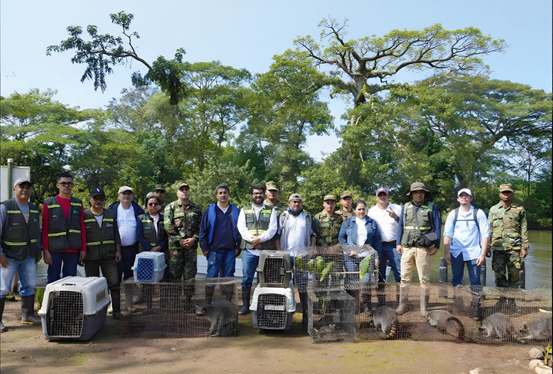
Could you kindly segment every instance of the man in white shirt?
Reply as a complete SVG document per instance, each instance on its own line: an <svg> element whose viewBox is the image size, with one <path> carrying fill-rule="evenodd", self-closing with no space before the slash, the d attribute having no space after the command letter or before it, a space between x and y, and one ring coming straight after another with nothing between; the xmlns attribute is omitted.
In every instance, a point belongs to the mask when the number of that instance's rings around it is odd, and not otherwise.
<svg viewBox="0 0 553 374"><path fill-rule="evenodd" d="M109 209L115 211L115 216L121 241L121 260L117 265L119 282L123 281L133 276L132 268L134 264L137 253L138 255L139 245L136 233L136 220L139 215L145 212L138 204L133 201L134 196L132 188L127 186L122 186L118 191L118 196L119 202L110 205Z"/></svg>
<svg viewBox="0 0 553 374"><path fill-rule="evenodd" d="M266 207L263 202L265 197L264 188L262 184L255 184L251 188L252 205L242 208L239 215L237 226L242 239L241 243L243 272L242 293L243 306L239 311L240 315L248 314L250 301L252 283L258 263L261 250L274 250L276 247L272 239L278 228L276 209Z"/></svg>
<svg viewBox="0 0 553 374"><path fill-rule="evenodd" d="M461 206L448 214L445 225L444 234L444 258L447 263L451 265L452 273L452 285L456 286L462 283L463 278L464 268L466 265L468 271L470 282L472 286L481 286L480 276L481 274L481 265L485 264L488 249L489 235L489 226L487 218L485 214L482 210L474 208L471 204L473 197L470 189L464 188L458 192L457 200Z"/></svg>
<svg viewBox="0 0 553 374"><path fill-rule="evenodd" d="M379 268L379 282L384 282L385 278L387 261L389 260L391 269L397 283L401 281L400 270L401 255L396 251L397 239L397 232L399 217L401 213L401 206L389 202L389 190L381 186L376 192L376 196L377 204L368 210L368 216L377 222L381 233L382 247L382 251Z"/></svg>
<svg viewBox="0 0 553 374"><path fill-rule="evenodd" d="M293 263L296 256L303 256L307 254L307 247L316 246L316 236L313 230L313 220L311 214L303 210L303 204L301 195L297 193L292 193L289 198L287 211L280 214L279 221L279 228L280 236L276 243L277 250L287 250ZM303 322L305 328L307 324L307 274L303 274L300 278L299 272L294 271L294 282L297 287L303 311Z"/></svg>

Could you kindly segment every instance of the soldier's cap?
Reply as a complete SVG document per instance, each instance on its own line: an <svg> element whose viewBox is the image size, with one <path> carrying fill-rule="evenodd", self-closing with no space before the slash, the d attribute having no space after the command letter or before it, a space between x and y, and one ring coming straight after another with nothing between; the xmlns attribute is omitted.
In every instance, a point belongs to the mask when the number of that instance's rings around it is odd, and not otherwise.
<svg viewBox="0 0 553 374"><path fill-rule="evenodd" d="M462 188L464 189L459 190L457 196L459 196L463 193L465 193L472 197L473 196L471 190L467 188Z"/></svg>
<svg viewBox="0 0 553 374"><path fill-rule="evenodd" d="M297 200L303 201L302 200L302 198L300 194L298 193L292 193L289 197L288 201Z"/></svg>
<svg viewBox="0 0 553 374"><path fill-rule="evenodd" d="M91 189L89 193L89 196L92 197L96 196L101 195L105 196L105 191L104 193L103 189L96 187L95 187Z"/></svg>
<svg viewBox="0 0 553 374"><path fill-rule="evenodd" d="M189 189L190 188L188 183L186 182L180 182L177 186L177 190L179 190L183 187L185 187Z"/></svg>
<svg viewBox="0 0 553 374"><path fill-rule="evenodd" d="M376 190L376 195L377 197L380 193L384 192L387 195L389 195L389 191L388 189L384 187L380 187L380 188Z"/></svg>
<svg viewBox="0 0 553 374"><path fill-rule="evenodd" d="M501 184L499 188L500 192L503 192L508 191L513 192L512 184Z"/></svg>
<svg viewBox="0 0 553 374"><path fill-rule="evenodd" d="M353 197L351 192L346 190L347 191L343 191L340 196L341 199L348 197L352 198Z"/></svg>
<svg viewBox="0 0 553 374"><path fill-rule="evenodd" d="M413 182L410 187L410 191L407 195L407 196L411 195L412 192L419 191L423 190L421 191L429 192L429 190L425 187L424 183L420 182Z"/></svg>
<svg viewBox="0 0 553 374"><path fill-rule="evenodd" d="M323 199L323 201L327 201L329 200L336 201L336 199L334 195L332 195L328 194L330 195L325 195Z"/></svg>
<svg viewBox="0 0 553 374"><path fill-rule="evenodd" d="M16 180L13 185L14 188L19 185L25 183L27 183L32 186L32 184L30 180L30 178L25 177L21 177Z"/></svg>
<svg viewBox="0 0 553 374"><path fill-rule="evenodd" d="M155 185L154 190L155 191L159 191L166 192L166 190L164 186L162 185Z"/></svg>
<svg viewBox="0 0 553 374"><path fill-rule="evenodd" d="M266 183L266 189L267 191L274 190L279 191L279 190L276 183L273 181L269 181L267 182Z"/></svg>
<svg viewBox="0 0 553 374"><path fill-rule="evenodd" d="M118 193L119 194L124 193L122 192L130 191L132 193L133 191L131 187L127 186L123 186L119 188Z"/></svg>

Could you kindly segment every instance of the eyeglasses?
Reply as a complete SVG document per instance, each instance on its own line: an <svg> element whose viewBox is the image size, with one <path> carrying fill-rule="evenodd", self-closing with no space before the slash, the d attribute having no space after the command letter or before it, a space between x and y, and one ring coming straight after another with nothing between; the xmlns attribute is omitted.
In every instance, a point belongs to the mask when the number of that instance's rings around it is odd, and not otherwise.
<svg viewBox="0 0 553 374"><path fill-rule="evenodd" d="M148 203L148 206L156 206L160 204L156 202L155 202L153 203Z"/></svg>
<svg viewBox="0 0 553 374"><path fill-rule="evenodd" d="M93 197L92 197L94 201L105 201L105 196L95 196Z"/></svg>
<svg viewBox="0 0 553 374"><path fill-rule="evenodd" d="M73 187L74 185L74 183L72 182L61 182L57 183L60 184L62 186L67 187L65 186L69 187Z"/></svg>
<svg viewBox="0 0 553 374"><path fill-rule="evenodd" d="M262 195L265 193L261 192L254 192L256 193L252 193L252 195Z"/></svg>

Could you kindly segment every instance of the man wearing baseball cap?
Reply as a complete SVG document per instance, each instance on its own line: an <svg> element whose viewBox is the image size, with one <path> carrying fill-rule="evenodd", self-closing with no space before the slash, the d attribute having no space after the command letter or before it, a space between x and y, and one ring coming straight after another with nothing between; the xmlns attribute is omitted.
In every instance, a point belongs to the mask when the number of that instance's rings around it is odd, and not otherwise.
<svg viewBox="0 0 553 374"><path fill-rule="evenodd" d="M401 214L401 206L389 202L390 194L388 189L384 187L380 187L376 192L376 196L377 204L368 210L368 216L376 221L381 232L382 248L382 255L379 266L379 282L384 282L385 280L387 261L389 261L392 272L397 283L401 280L400 274L401 264L400 266L401 257L396 250L397 242L397 233L399 218Z"/></svg>
<svg viewBox="0 0 553 374"><path fill-rule="evenodd" d="M159 201L159 207L160 213L163 213L164 209L166 208L167 204L164 200L166 196L166 190L164 186L162 185L155 185L154 189L153 194L158 197Z"/></svg>
<svg viewBox="0 0 553 374"><path fill-rule="evenodd" d="M117 264L121 259L120 239L118 227L116 223L115 212L104 207L106 197L104 192L101 188L95 187L90 190L89 195L89 200L91 208L84 211L84 221L86 233L87 256L84 262L85 272L86 277L100 277L100 268L103 275L106 279L112 302L113 319L122 319L120 308L120 285L118 277Z"/></svg>
<svg viewBox="0 0 553 374"><path fill-rule="evenodd" d="M471 285L474 286L481 286L480 276L481 272L481 265L485 264L488 247L489 237L489 227L487 217L483 211L472 206L473 196L471 190L467 188L463 188L457 192L457 200L459 203L459 207L449 213L445 222L444 237L444 258L447 263L451 265L452 273L452 285L455 286L462 284L463 276L465 265L467 269Z"/></svg>
<svg viewBox="0 0 553 374"><path fill-rule="evenodd" d="M401 276L399 305L396 311L397 314L402 314L408 309L407 300L407 288L411 281L411 276L416 267L421 285L420 314L425 316L428 299L427 289L430 282L431 256L435 255L439 249L441 232L441 221L439 212L435 204L425 201L429 191L422 182L411 183L410 192L406 195L411 197L411 201L405 204L402 208L399 219L397 237L399 241L396 248L397 252L401 255Z"/></svg>
<svg viewBox="0 0 553 374"><path fill-rule="evenodd" d="M121 186L118 191L118 197L119 201L109 206L109 209L115 212L115 217L121 241L121 261L117 263L118 276L119 282L123 281L133 276L132 268L134 264L137 253L138 255L139 246L136 229L136 221L138 216L145 212L138 204L133 201L134 196L132 188L128 186Z"/></svg>
<svg viewBox="0 0 553 374"><path fill-rule="evenodd" d="M316 234L316 246L333 246L339 244L338 236L343 220L341 215L335 212L336 206L336 199L334 195L326 195L323 199L323 210L315 215L313 220L314 226L314 230Z"/></svg>
<svg viewBox="0 0 553 374"><path fill-rule="evenodd" d="M32 190L32 184L28 178L18 178L13 185L14 198L4 201L0 205L0 266L0 333L6 331L6 327L2 324L2 318L6 297L9 293L12 281L17 271L20 281L21 310L22 316L21 322L25 324L40 324L42 320L34 315L34 306L37 277L37 263L41 258L41 239L38 207L29 202Z"/></svg>
<svg viewBox="0 0 553 374"><path fill-rule="evenodd" d="M347 191L343 191L340 195L340 199L341 209L337 210L336 213L340 214L342 217L343 221L347 221L347 218L352 217L354 214L352 206L353 202L353 197L351 192L346 190Z"/></svg>
<svg viewBox="0 0 553 374"><path fill-rule="evenodd" d="M490 244L492 252L492 268L495 274L495 282L497 287L508 287L515 288L519 287L520 278L521 260L527 256L529 246L526 213L523 207L513 202L514 198L514 192L511 184L501 184L499 187L499 196L501 200L498 204L490 208L488 219L491 232ZM514 302L513 298L508 301Z"/></svg>

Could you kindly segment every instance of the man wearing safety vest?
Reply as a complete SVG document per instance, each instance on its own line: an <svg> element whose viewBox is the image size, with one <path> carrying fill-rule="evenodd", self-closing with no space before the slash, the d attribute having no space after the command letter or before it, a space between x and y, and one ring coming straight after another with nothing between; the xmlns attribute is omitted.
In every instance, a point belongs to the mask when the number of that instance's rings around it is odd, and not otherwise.
<svg viewBox="0 0 553 374"><path fill-rule="evenodd" d="M0 252L0 332L7 331L2 322L2 318L6 297L9 293L15 272L18 272L20 283L21 308L22 316L21 322L25 324L37 324L42 321L34 315L34 306L37 277L37 263L41 258L41 248L39 214L37 207L29 202L32 190L32 184L28 178L20 178L15 181L13 188L15 198L1 202L0 208L0 235L1 239Z"/></svg>
<svg viewBox="0 0 553 374"><path fill-rule="evenodd" d="M273 208L267 208L263 203L265 196L264 189L261 184L256 184L251 187L251 192L252 204L241 209L238 219L237 225L242 239L240 247L242 251L243 276L242 287L242 297L243 305L239 312L242 315L249 313L251 290L253 279L258 263L261 250L272 250L276 249L274 241L271 240L277 231L278 227L276 210Z"/></svg>
<svg viewBox="0 0 553 374"><path fill-rule="evenodd" d="M106 196L103 190L99 188L92 188L89 193L89 197L91 208L84 211L84 222L86 233L87 256L84 264L86 277L96 277L100 276L100 267L102 274L106 279L111 296L113 315L113 319L121 319L120 302L120 284L118 279L117 264L121 259L120 240L119 232L114 211L104 208Z"/></svg>
<svg viewBox="0 0 553 374"><path fill-rule="evenodd" d="M59 174L56 184L60 194L44 200L42 216L42 244L44 256L44 262L48 265L47 278L49 284L60 279L60 271L64 277L77 275L77 265L79 261L83 261L86 256L86 243L83 216L83 205L82 201L71 196L74 184L71 174L66 172Z"/></svg>
<svg viewBox="0 0 553 374"><path fill-rule="evenodd" d="M407 311L407 287L410 283L413 271L416 267L420 282L421 297L420 302L420 314L425 316L428 299L427 288L430 282L431 256L435 255L439 249L441 232L441 220L437 206L430 202L425 202L429 191L422 182L411 183L410 191L407 195L411 197L412 201L405 204L402 208L398 226L397 237L400 241L395 249L401 256L401 276L399 305L396 311L397 314L402 314Z"/></svg>

